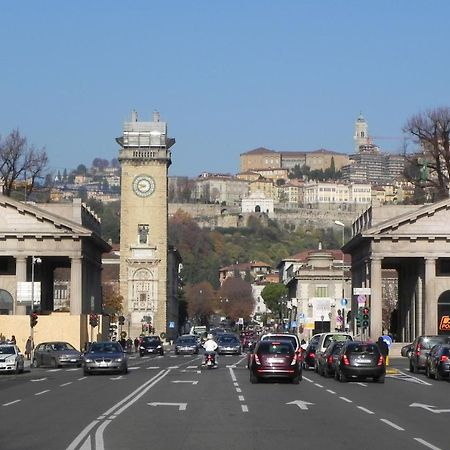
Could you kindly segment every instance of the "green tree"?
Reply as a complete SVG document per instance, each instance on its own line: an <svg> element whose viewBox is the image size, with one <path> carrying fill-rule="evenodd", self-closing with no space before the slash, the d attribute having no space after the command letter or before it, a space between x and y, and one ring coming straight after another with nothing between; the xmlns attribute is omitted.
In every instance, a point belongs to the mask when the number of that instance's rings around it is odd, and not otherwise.
<svg viewBox="0 0 450 450"><path fill-rule="evenodd" d="M283 284L279 283L270 283L265 286L261 293L261 297L262 297L267 308L271 310L273 314L277 315L281 320L282 316L282 300L283 296L287 295L288 291L287 287Z"/></svg>

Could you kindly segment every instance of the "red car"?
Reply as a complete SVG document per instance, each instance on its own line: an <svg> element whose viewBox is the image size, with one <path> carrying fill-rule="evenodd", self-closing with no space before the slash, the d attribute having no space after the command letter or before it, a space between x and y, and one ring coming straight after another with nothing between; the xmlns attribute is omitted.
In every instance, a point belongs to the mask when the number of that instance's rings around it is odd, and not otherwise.
<svg viewBox="0 0 450 450"><path fill-rule="evenodd" d="M285 378L290 380L297 385L302 378L302 374L299 355L290 341L272 340L267 339L258 342L252 356L250 363L250 382L255 383L264 378Z"/></svg>

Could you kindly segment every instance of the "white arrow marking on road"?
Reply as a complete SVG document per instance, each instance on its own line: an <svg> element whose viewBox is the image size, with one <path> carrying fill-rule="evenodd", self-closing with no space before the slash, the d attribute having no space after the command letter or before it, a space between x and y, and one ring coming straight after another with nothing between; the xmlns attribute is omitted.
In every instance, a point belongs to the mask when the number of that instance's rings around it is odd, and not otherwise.
<svg viewBox="0 0 450 450"><path fill-rule="evenodd" d="M408 406L413 407L415 407L422 408L430 412L435 413L446 413L450 412L450 409L432 409L436 407L435 406L418 403L414 403Z"/></svg>
<svg viewBox="0 0 450 450"><path fill-rule="evenodd" d="M33 382L36 382L43 381L47 379L45 376L44 378L36 379L32 379L29 381Z"/></svg>
<svg viewBox="0 0 450 450"><path fill-rule="evenodd" d="M118 380L122 379L122 375L115 377L111 377L110 380Z"/></svg>
<svg viewBox="0 0 450 450"><path fill-rule="evenodd" d="M148 403L149 406L178 406L178 408L181 412L181 410L186 410L187 406L187 403L171 403L155 402L151 402L153 403Z"/></svg>
<svg viewBox="0 0 450 450"><path fill-rule="evenodd" d="M198 381L188 380L174 380L176 381L172 381L172 383L190 383L194 385L198 384Z"/></svg>
<svg viewBox="0 0 450 450"><path fill-rule="evenodd" d="M304 410L308 410L308 405L314 405L314 403L307 402L300 400L294 400L294 401L286 403L288 405L292 404L297 405L300 409Z"/></svg>

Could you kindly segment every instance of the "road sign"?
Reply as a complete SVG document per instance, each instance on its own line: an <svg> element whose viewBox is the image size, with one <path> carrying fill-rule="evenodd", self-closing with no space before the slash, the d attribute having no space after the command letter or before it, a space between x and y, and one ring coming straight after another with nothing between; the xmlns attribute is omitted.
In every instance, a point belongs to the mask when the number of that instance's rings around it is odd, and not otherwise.
<svg viewBox="0 0 450 450"><path fill-rule="evenodd" d="M340 302L341 304L341 306L346 306L348 304L348 300L346 298L342 298Z"/></svg>
<svg viewBox="0 0 450 450"><path fill-rule="evenodd" d="M358 295L357 299L358 307L363 306L365 306L366 302L366 298L365 295Z"/></svg>
<svg viewBox="0 0 450 450"><path fill-rule="evenodd" d="M356 295L371 295L371 288L368 288L362 287L360 288L353 288L353 294Z"/></svg>
<svg viewBox="0 0 450 450"><path fill-rule="evenodd" d="M175 329L175 322L173 321L169 321L169 328L173 329L174 327Z"/></svg>

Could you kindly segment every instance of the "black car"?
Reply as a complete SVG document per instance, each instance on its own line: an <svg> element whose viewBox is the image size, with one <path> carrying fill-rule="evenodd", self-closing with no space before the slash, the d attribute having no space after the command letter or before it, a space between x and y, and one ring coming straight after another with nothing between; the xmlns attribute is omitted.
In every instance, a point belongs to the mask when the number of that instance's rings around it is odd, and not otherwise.
<svg viewBox="0 0 450 450"><path fill-rule="evenodd" d="M303 368L308 369L313 368L315 365L315 355L317 346L317 342L310 342L306 348L306 349L303 354Z"/></svg>
<svg viewBox="0 0 450 450"><path fill-rule="evenodd" d="M164 351L163 344L159 336L144 336L139 346L139 352L141 357L145 355L151 354L155 354L164 355Z"/></svg>
<svg viewBox="0 0 450 450"><path fill-rule="evenodd" d="M332 341L328 346L325 351L319 355L316 355L316 364L318 373L326 377L334 376L336 363L339 357L339 354L343 346L345 341Z"/></svg>
<svg viewBox="0 0 450 450"><path fill-rule="evenodd" d="M431 350L427 356L426 365L426 374L429 378L433 377L437 380L441 380L444 378L449 379L450 375L450 344L436 344Z"/></svg>
<svg viewBox="0 0 450 450"><path fill-rule="evenodd" d="M376 343L371 343L359 341L346 341L341 349L336 363L335 374L335 378L341 382L345 382L355 378L359 379L372 378L374 382L384 383L385 377L385 361Z"/></svg>
<svg viewBox="0 0 450 450"><path fill-rule="evenodd" d="M199 349L197 339L194 335L183 335L178 338L176 342L174 351L176 355L181 354L199 354Z"/></svg>
<svg viewBox="0 0 450 450"><path fill-rule="evenodd" d="M424 335L416 337L412 344L413 347L409 354L409 365L411 373L416 373L420 370L426 370L426 365L427 355L435 345L440 344L450 344L450 336L440 335Z"/></svg>
<svg viewBox="0 0 450 450"><path fill-rule="evenodd" d="M216 350L218 354L231 354L240 355L242 351L241 343L238 337L234 334L230 334L224 333L216 337L216 341L218 346Z"/></svg>

